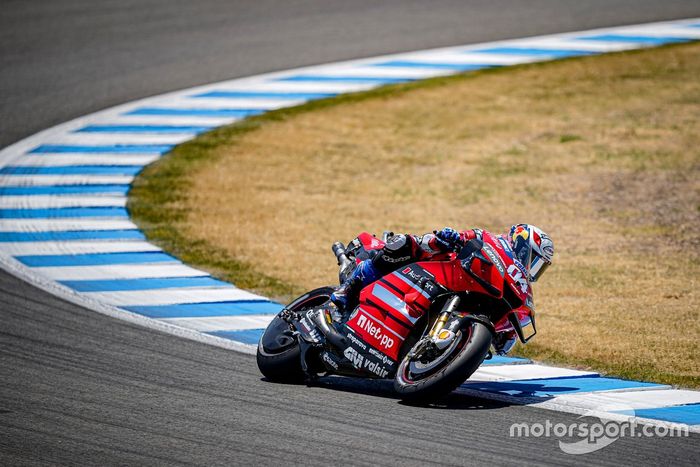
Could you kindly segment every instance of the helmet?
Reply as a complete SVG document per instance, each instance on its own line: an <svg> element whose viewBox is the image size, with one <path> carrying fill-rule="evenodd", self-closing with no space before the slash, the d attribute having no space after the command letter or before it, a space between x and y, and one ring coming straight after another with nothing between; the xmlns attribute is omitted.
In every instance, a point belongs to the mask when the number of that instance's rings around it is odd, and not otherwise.
<svg viewBox="0 0 700 467"><path fill-rule="evenodd" d="M528 273L528 278L532 283L538 280L551 263L554 253L553 243L550 237L538 227L527 224L518 224L512 226L508 237L516 258L522 263Z"/></svg>

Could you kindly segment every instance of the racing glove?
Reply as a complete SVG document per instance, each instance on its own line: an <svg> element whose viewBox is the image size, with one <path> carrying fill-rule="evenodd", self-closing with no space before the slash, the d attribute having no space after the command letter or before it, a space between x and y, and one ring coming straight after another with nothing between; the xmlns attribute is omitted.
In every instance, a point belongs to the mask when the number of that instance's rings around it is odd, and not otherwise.
<svg viewBox="0 0 700 467"><path fill-rule="evenodd" d="M456 248L454 247L463 245L463 242L460 233L449 227L446 227L439 231L434 231L435 236L438 244L444 251L452 251Z"/></svg>

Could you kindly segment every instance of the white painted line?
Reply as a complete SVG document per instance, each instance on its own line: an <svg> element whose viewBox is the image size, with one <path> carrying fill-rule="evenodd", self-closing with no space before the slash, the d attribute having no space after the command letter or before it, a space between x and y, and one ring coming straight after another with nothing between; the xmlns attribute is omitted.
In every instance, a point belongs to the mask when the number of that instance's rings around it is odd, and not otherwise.
<svg viewBox="0 0 700 467"><path fill-rule="evenodd" d="M241 119L240 118L224 117L192 116L170 116L148 115L121 115L117 116L111 116L108 118L101 118L96 120L95 124L128 125L169 125L192 126L207 126L218 127L233 123Z"/></svg>
<svg viewBox="0 0 700 467"><path fill-rule="evenodd" d="M481 65L505 66L514 65L546 60L546 57L534 55L509 55L485 53L461 53L457 51L451 51L434 54L424 52L412 54L404 58L407 60L429 63L461 65Z"/></svg>
<svg viewBox="0 0 700 467"><path fill-rule="evenodd" d="M438 76L454 74L454 70L427 69L407 67L385 67L367 66L361 67L339 66L337 67L330 67L313 74L316 76L332 76L355 77L381 78L394 79L423 79Z"/></svg>
<svg viewBox="0 0 700 467"><path fill-rule="evenodd" d="M196 133L178 133L156 134L126 133L80 132L57 135L43 144L50 145L107 146L118 145L173 145L181 143L195 137Z"/></svg>
<svg viewBox="0 0 700 467"><path fill-rule="evenodd" d="M267 98L263 99L243 98L202 98L184 97L177 99L169 99L163 107L178 109L238 109L236 108L245 109L272 110L280 108L294 106L303 103L305 99L271 99Z"/></svg>
<svg viewBox="0 0 700 467"><path fill-rule="evenodd" d="M203 332L234 330L265 329L275 315L245 315L243 316L209 317L203 318L168 318L159 320L168 323Z"/></svg>
<svg viewBox="0 0 700 467"><path fill-rule="evenodd" d="M579 40L568 38L537 38L518 40L511 43L501 44L505 47L509 46L527 48L541 48L559 50L579 50L602 53L635 49L639 48L636 44L627 42L591 41Z"/></svg>
<svg viewBox="0 0 700 467"><path fill-rule="evenodd" d="M250 85L239 84L235 86L228 86L216 87L217 90L235 91L252 90L259 91L290 92L337 93L343 93L356 92L370 89L377 86L373 83L355 83L333 82L312 82L290 81L269 81L265 80ZM298 70L300 74L312 74L321 70ZM296 73L286 73L293 76Z"/></svg>
<svg viewBox="0 0 700 467"><path fill-rule="evenodd" d="M48 208L83 207L125 207L127 198L123 196L68 196L39 195L35 196L0 196L0 209L25 209Z"/></svg>
<svg viewBox="0 0 700 467"><path fill-rule="evenodd" d="M0 232L47 232L54 231L58 232L65 231L115 230L126 230L137 229L137 226L129 220L112 220L90 219L0 219ZM0 245L0 250L2 249L2 245Z"/></svg>
<svg viewBox="0 0 700 467"><path fill-rule="evenodd" d="M152 252L161 251L161 249L150 243L143 241L85 241L45 242L8 242L0 244L2 251L13 256L28 255L66 255L89 254L107 253L130 252Z"/></svg>
<svg viewBox="0 0 700 467"><path fill-rule="evenodd" d="M97 166L137 165L144 166L150 164L162 156L156 154L150 155L114 154L67 154L55 155L52 154L48 155L35 155L22 157L14 165L18 167L47 167L70 166L82 165Z"/></svg>
<svg viewBox="0 0 700 467"><path fill-rule="evenodd" d="M670 25L668 26L656 26L652 27L638 26L627 28L620 32L619 35L632 36L663 37L692 38L700 39L700 28L684 27Z"/></svg>
<svg viewBox="0 0 700 467"><path fill-rule="evenodd" d="M266 300L265 298L231 286L223 288L179 288L163 290L130 291L108 292L91 292L84 294L92 298L116 306L149 306L196 303L255 300Z"/></svg>
<svg viewBox="0 0 700 467"><path fill-rule="evenodd" d="M64 185L84 185L107 184L115 184L122 185L129 184L133 181L134 177L130 175L29 175L2 175L0 178L0 187L17 186L41 186Z"/></svg>
<svg viewBox="0 0 700 467"><path fill-rule="evenodd" d="M56 281L79 280L99 280L122 279L160 278L181 277L199 277L208 276L208 273L190 267L180 263L166 263L162 264L122 264L91 266L47 267L41 268L41 273L45 276Z"/></svg>
<svg viewBox="0 0 700 467"><path fill-rule="evenodd" d="M622 392L601 392L581 394L572 394L556 396L554 401L559 404L568 405L582 406L594 408L606 406L626 405L635 409L657 408L677 405L694 404L700 403L700 391L669 389L662 390L652 389L654 390Z"/></svg>
<svg viewBox="0 0 700 467"><path fill-rule="evenodd" d="M506 381L571 377L592 376L598 376L597 372L582 371L536 364L523 364L519 365L489 365L480 367L467 382L486 381Z"/></svg>

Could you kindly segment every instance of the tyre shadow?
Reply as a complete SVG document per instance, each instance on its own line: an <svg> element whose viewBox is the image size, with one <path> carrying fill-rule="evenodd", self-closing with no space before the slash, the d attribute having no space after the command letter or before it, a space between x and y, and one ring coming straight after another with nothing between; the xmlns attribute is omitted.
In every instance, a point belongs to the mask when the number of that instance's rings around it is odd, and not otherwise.
<svg viewBox="0 0 700 467"><path fill-rule="evenodd" d="M456 391L433 401L427 402L403 401L396 393L393 388L393 380L384 380L334 376L320 378L307 384L311 386L335 391L379 397L396 400L399 404L407 406L443 410L485 410L498 409L515 405L508 402L491 400L461 393Z"/></svg>

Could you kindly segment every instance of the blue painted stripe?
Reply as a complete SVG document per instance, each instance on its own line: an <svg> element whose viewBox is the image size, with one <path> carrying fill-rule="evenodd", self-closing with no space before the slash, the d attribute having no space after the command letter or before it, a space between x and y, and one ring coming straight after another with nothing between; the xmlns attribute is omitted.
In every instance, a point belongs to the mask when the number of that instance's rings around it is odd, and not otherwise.
<svg viewBox="0 0 700 467"><path fill-rule="evenodd" d="M280 304L264 300L257 301L238 301L222 302L168 305L158 306L141 306L125 307L127 310L153 318L203 317L229 316L263 314L274 314L279 312L284 307Z"/></svg>
<svg viewBox="0 0 700 467"><path fill-rule="evenodd" d="M127 240L144 240L145 236L137 229L129 230L97 230L75 231L57 231L35 232L0 232L0 242L32 242L55 241L92 240L109 240L114 239Z"/></svg>
<svg viewBox="0 0 700 467"><path fill-rule="evenodd" d="M381 84L400 83L404 82L415 81L415 78L392 78L386 77L336 76L312 75L297 75L278 79L278 81L305 82L334 82L357 83L372 83Z"/></svg>
<svg viewBox="0 0 700 467"><path fill-rule="evenodd" d="M108 194L119 194L126 195L131 186L125 184L121 185L115 184L96 184L94 185L63 185L41 186L26 186L0 187L0 196L17 196L40 195L56 195L79 194L97 194L101 193Z"/></svg>
<svg viewBox="0 0 700 467"><path fill-rule="evenodd" d="M484 64L468 64L446 63L432 63L413 61L394 60L395 61L382 62L371 66L384 67L409 68L442 69L445 69L461 71L468 71L494 67L498 65Z"/></svg>
<svg viewBox="0 0 700 467"><path fill-rule="evenodd" d="M226 331L220 331L208 332L207 334L246 344L253 345L257 345L265 329L246 329L248 330Z"/></svg>
<svg viewBox="0 0 700 467"><path fill-rule="evenodd" d="M562 394L578 393L598 391L605 391L623 389L633 389L663 387L659 384L592 376L579 377L555 378L532 380L520 380L504 382L478 382L463 384L464 388L519 397L530 397L547 398Z"/></svg>
<svg viewBox="0 0 700 467"><path fill-rule="evenodd" d="M505 365L520 364L524 364L531 363L531 360L522 358L510 357L506 357L502 356L494 355L491 359L483 361L482 365Z"/></svg>
<svg viewBox="0 0 700 467"><path fill-rule="evenodd" d="M665 37L643 36L636 36L612 34L602 34L604 35L585 36L577 37L576 40L598 41L611 42L622 42L648 44L659 44L679 42L685 42L695 40L695 38Z"/></svg>
<svg viewBox="0 0 700 467"><path fill-rule="evenodd" d="M494 54L517 55L545 56L552 57L564 57L595 54L595 52L577 49L551 49L543 48L521 47L494 47L496 48L491 48L466 51L466 53L487 53Z"/></svg>
<svg viewBox="0 0 700 467"><path fill-rule="evenodd" d="M176 259L162 252L129 252L127 253L107 253L91 254L69 255L34 255L16 256L15 259L30 267L52 267L75 266L91 266L115 264L163 263L164 262L177 262Z"/></svg>
<svg viewBox="0 0 700 467"><path fill-rule="evenodd" d="M75 131L78 133L156 133L160 134L183 133L203 133L215 127L213 126L198 126L176 125L89 125Z"/></svg>
<svg viewBox="0 0 700 467"><path fill-rule="evenodd" d="M0 174L7 175L135 175L143 169L143 166L129 165L101 166L80 165L76 166L42 166L38 167L8 166L0 168Z"/></svg>
<svg viewBox="0 0 700 467"><path fill-rule="evenodd" d="M249 98L254 99L258 98L263 99L278 99L301 100L312 100L333 97L337 95L337 93L303 92L270 92L248 91L212 91L195 95L190 97L199 98L230 98L234 99L239 98Z"/></svg>
<svg viewBox="0 0 700 467"><path fill-rule="evenodd" d="M668 407L641 409L635 409L635 415L638 417L692 425L700 425L700 404L687 404L689 405L672 406ZM623 411L616 412L628 414Z"/></svg>
<svg viewBox="0 0 700 467"><path fill-rule="evenodd" d="M113 217L128 218L128 213L125 207L77 207L75 208L57 208L15 209L0 209L0 218L7 219L40 218L73 218L96 217Z"/></svg>
<svg viewBox="0 0 700 467"><path fill-rule="evenodd" d="M98 153L121 154L163 154L172 149L175 145L151 144L143 145L93 145L89 146L75 145L41 145L28 152L31 154L66 153Z"/></svg>
<svg viewBox="0 0 700 467"><path fill-rule="evenodd" d="M192 108L185 109L177 108L141 108L127 113L126 115L139 115L162 116L179 116L202 117L224 117L228 118L243 117L264 113L265 109L237 108L222 109Z"/></svg>
<svg viewBox="0 0 700 467"><path fill-rule="evenodd" d="M64 285L81 292L125 291L177 288L196 287L216 287L220 288L225 287L229 288L234 287L230 284L210 277L205 276L203 277L185 277L163 278L127 279L103 280L79 280L59 281Z"/></svg>

